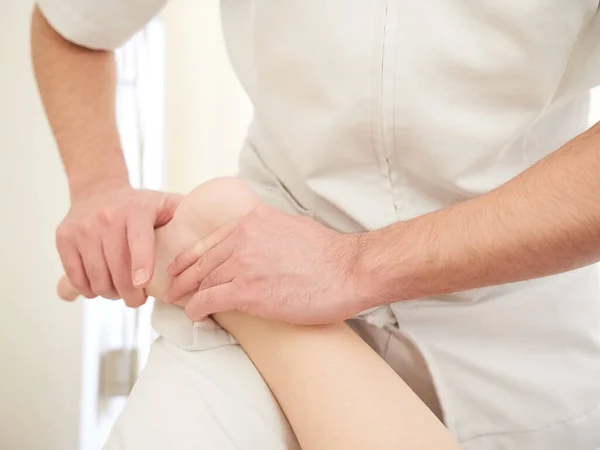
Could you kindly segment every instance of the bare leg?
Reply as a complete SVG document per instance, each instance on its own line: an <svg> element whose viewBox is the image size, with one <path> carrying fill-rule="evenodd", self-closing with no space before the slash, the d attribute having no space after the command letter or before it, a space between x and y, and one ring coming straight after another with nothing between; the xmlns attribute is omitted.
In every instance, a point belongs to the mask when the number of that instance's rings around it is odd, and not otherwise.
<svg viewBox="0 0 600 450"><path fill-rule="evenodd" d="M276 397L294 430L302 448L306 450L357 449L371 448L376 450L405 448L416 449L456 449L460 448L439 421L386 363L344 324L308 327L268 321L238 312L228 312L215 315L214 319L238 340L262 375ZM159 298L170 282L165 270L166 266L178 252L200 239L207 239L220 226L249 212L258 202L255 196L241 181L234 179L218 179L200 186L185 199L172 222L157 232L157 254L156 275L147 293ZM181 306L188 300L183 299Z"/></svg>

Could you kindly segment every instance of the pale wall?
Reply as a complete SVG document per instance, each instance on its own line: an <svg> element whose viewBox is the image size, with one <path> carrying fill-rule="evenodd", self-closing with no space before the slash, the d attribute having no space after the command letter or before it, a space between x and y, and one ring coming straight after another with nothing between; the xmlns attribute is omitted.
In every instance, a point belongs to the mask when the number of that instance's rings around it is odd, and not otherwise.
<svg viewBox="0 0 600 450"><path fill-rule="evenodd" d="M68 208L67 190L54 142L42 111L30 68L28 26L32 0L0 0L0 167L2 220L0 224L0 303L0 448L14 450L74 450L78 448L81 425L90 439L82 439L86 448L93 448L95 431L89 428L91 384L86 378L86 408L81 408L82 366L86 364L87 377L94 375L94 365L82 360L82 341L91 329L83 330L83 303L63 304L54 295L55 283L62 270L54 246L54 229ZM162 16L165 24L167 65L165 87L167 188L182 192L188 191L203 180L235 171L237 154L251 115L250 107L229 66L220 32L218 1L198 3L194 0L173 0ZM88 359L92 355L87 341Z"/></svg>
<svg viewBox="0 0 600 450"><path fill-rule="evenodd" d="M67 191L55 146L40 105L30 69L28 25L32 2L28 0L0 0L0 212L0 417L0 448L8 450L73 450L77 449L80 406L82 309L80 304L64 304L55 297L55 284L60 273L60 263L54 248L54 229L68 206Z"/></svg>
<svg viewBox="0 0 600 450"><path fill-rule="evenodd" d="M162 15L165 31L166 72L165 76L166 140L166 185L168 189L180 192L187 192L201 182L219 175L236 173L237 156L251 116L251 107L230 66L226 53L220 25L219 1L172 0Z"/></svg>

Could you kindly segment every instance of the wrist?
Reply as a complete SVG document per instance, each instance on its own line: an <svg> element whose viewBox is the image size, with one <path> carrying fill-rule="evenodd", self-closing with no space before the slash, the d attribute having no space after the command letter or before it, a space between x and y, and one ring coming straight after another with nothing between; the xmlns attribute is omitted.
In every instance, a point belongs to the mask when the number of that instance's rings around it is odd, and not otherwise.
<svg viewBox="0 0 600 450"><path fill-rule="evenodd" d="M72 203L82 198L98 193L132 186L131 185L127 173L95 173L86 175L78 174L68 179L70 196Z"/></svg>
<svg viewBox="0 0 600 450"><path fill-rule="evenodd" d="M120 145L113 141L119 138L117 136L97 145L79 144L74 141L59 145L63 159L65 169L68 179L69 190L72 200L80 197L84 197L90 193L100 192L126 186L130 186L128 168ZM106 134L110 135L110 130L106 130ZM84 150L77 153L77 149Z"/></svg>
<svg viewBox="0 0 600 450"><path fill-rule="evenodd" d="M361 234L359 238L360 243L355 271L357 279L365 297L368 308L421 297L423 293L423 283L429 283L423 278L434 273L435 257L426 253L435 250L424 243L429 239L422 240L422 233L415 232L411 221L397 223L382 229Z"/></svg>
<svg viewBox="0 0 600 450"><path fill-rule="evenodd" d="M384 237L377 231L372 231L355 235L355 251L351 271L351 275L360 305L360 311L394 302L397 298L392 287L395 284L389 278L388 274L392 271L387 267L389 264L386 260L386 255L382 248L382 240Z"/></svg>

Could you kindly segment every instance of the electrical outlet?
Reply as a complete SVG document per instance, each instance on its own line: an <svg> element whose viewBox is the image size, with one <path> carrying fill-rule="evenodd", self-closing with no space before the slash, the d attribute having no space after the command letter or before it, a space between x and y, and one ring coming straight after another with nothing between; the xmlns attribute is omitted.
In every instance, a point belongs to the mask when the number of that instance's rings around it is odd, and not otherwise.
<svg viewBox="0 0 600 450"><path fill-rule="evenodd" d="M138 353L136 349L119 349L106 352L101 357L100 363L99 392L102 397L108 398L113 397L128 396L137 378L138 362Z"/></svg>

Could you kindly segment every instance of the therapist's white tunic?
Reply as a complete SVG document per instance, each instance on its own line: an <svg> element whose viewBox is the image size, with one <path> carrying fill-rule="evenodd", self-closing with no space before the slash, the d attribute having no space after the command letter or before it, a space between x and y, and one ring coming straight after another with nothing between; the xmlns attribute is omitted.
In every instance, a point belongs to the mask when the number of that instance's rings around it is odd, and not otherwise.
<svg viewBox="0 0 600 450"><path fill-rule="evenodd" d="M269 202L288 210L304 213L342 232L373 229L435 210L486 192L509 180L587 128L588 90L600 82L600 17L597 0L278 0L222 0L223 24L232 62L255 107L255 115L242 156L241 172ZM417 347L426 361L448 427L467 450L507 449L590 450L600 448L600 300L596 268L591 267L547 278L395 304L367 314L367 320L401 335ZM52 25L69 40L94 48L115 48L157 12L165 0L40 0L41 8Z"/></svg>

